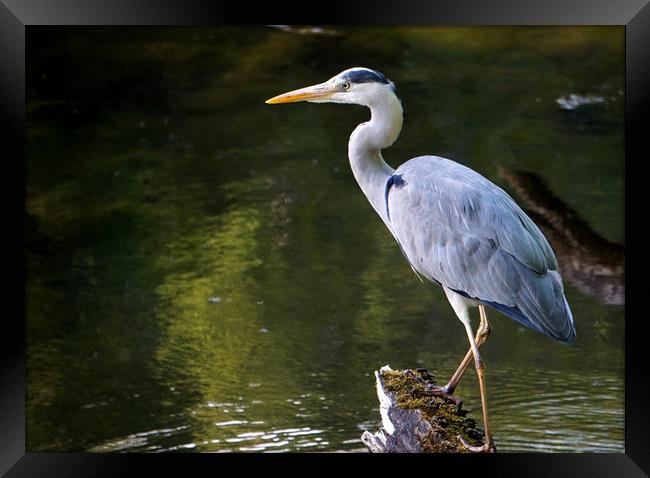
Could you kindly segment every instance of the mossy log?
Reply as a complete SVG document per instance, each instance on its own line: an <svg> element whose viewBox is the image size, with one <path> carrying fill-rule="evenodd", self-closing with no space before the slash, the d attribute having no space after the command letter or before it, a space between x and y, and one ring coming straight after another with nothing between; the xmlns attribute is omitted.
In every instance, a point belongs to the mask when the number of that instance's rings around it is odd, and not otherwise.
<svg viewBox="0 0 650 478"><path fill-rule="evenodd" d="M382 426L377 433L364 432L361 439L371 452L378 453L463 452L469 452L460 441L461 436L468 444L478 446L482 444L484 434L473 419L467 416L467 411L462 409L462 400L452 395L445 395L435 388L433 377L426 369L404 370L394 371L387 365L375 372L377 393L380 403Z"/></svg>

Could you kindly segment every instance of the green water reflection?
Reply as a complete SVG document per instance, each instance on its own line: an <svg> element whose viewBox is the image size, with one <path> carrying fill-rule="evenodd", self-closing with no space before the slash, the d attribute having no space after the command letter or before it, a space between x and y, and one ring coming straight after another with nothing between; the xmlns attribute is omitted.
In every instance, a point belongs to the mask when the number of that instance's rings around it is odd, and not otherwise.
<svg viewBox="0 0 650 478"><path fill-rule="evenodd" d="M384 158L394 167L412 156L435 153L471 166L512 193L542 223L559 258L578 331L577 345L568 348L493 312L493 334L484 351L494 436L501 451L624 451L624 311L622 306L624 49L623 28L337 28L332 36L267 28L41 28L28 31L26 209L27 451L189 450L194 451L362 450L361 431L378 427L379 416L371 372L389 362L393 368L425 366L444 382L467 349L466 336L439 288L419 282L354 181L347 162L347 139L354 126L368 118L363 107L305 104L270 107L263 100L283 91L319 82L352 65L376 68L396 82L405 108L405 130ZM477 381L470 373L457 390L469 408L480 414ZM557 202L526 195L528 183L515 181L523 171L549 189ZM566 106L573 93L588 104ZM580 224L554 219L580 215Z"/></svg>

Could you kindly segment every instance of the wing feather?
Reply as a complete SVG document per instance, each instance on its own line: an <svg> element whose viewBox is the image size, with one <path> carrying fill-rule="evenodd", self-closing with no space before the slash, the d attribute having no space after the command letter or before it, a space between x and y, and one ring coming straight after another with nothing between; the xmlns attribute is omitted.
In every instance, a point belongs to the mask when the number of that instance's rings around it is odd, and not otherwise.
<svg viewBox="0 0 650 478"><path fill-rule="evenodd" d="M403 182L400 188L394 188L386 198L392 231L402 248L405 256L415 270L426 277L470 297L492 304L498 304L497 308L524 324L562 341L569 342L575 338L572 316L565 299L554 253L542 233L507 193L476 172L452 161L432 156L424 156L409 161L396 170Z"/></svg>

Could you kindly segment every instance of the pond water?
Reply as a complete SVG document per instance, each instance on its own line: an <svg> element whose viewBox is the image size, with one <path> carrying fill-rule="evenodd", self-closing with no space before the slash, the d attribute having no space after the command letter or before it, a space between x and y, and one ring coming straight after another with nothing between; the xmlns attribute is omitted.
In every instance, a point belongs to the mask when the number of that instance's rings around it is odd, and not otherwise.
<svg viewBox="0 0 650 478"><path fill-rule="evenodd" d="M268 27L135 28L41 27L27 30L26 289L28 451L363 451L359 435L380 425L373 371L388 363L394 368L426 367L444 384L467 349L467 338L440 288L419 281L355 182L346 159L348 134L369 115L363 107L326 104L265 105L263 100L288 90L320 82L353 65L379 69L396 83L406 113L402 136L383 156L394 167L414 156L433 153L468 165L508 191L541 226L557 254L577 329L577 344L567 347L492 311L493 334L483 350L493 432L499 451L624 452L624 289L623 280L624 114L624 28L572 28L382 28L334 27L323 30ZM476 377L470 368L456 392L480 421L480 401Z"/></svg>

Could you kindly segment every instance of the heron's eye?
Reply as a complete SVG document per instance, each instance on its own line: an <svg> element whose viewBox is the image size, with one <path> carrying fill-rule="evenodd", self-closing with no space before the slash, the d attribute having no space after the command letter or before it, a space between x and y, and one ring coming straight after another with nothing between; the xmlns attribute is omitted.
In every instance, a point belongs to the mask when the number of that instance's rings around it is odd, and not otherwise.
<svg viewBox="0 0 650 478"><path fill-rule="evenodd" d="M348 90L350 88L350 84L347 82L345 82L341 84L341 88L344 90Z"/></svg>

